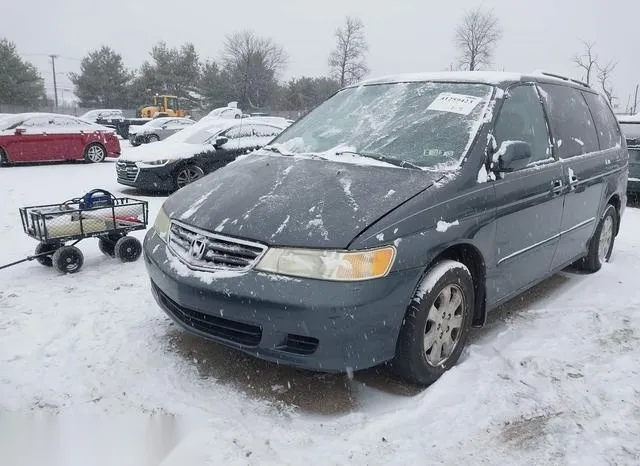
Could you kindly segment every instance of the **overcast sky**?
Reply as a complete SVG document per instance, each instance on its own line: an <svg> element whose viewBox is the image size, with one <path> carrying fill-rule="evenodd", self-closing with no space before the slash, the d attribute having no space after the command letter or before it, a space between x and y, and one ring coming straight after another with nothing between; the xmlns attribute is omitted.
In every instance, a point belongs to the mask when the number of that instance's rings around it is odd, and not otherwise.
<svg viewBox="0 0 640 466"><path fill-rule="evenodd" d="M618 64L613 76L615 91L623 108L640 78L640 0L538 0L534 2L515 0L388 0L248 0L234 1L204 0L191 1L161 0L32 0L28 2L8 1L0 8L2 23L0 34L15 42L21 54L40 68L49 88L52 81L46 54L59 54L57 69L63 73L78 70L79 61L88 51L105 44L122 54L127 66L136 67L146 60L152 45L163 39L172 47L192 41L203 59L219 57L225 34L243 29L251 29L264 36L271 37L285 48L290 58L284 77L327 74L327 55L334 45L334 31L348 14L362 18L370 48L368 60L372 76L405 72L444 70L455 60L456 51L453 45L454 30L465 10L481 4L493 10L500 20L504 34L496 50L493 68L514 71L548 70L580 78L581 74L570 59L581 47L580 39L595 41L601 61L616 60ZM65 76L59 75L59 86L70 88L71 84Z"/></svg>

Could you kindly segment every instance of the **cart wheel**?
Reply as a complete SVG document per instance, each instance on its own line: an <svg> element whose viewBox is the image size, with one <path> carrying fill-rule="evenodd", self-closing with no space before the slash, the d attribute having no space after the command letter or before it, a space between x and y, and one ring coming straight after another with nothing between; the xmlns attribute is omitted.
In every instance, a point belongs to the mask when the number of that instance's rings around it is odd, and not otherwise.
<svg viewBox="0 0 640 466"><path fill-rule="evenodd" d="M111 240L106 238L99 238L99 248L102 253L108 256L113 257L115 256L115 245L117 241L117 239L114 241Z"/></svg>
<svg viewBox="0 0 640 466"><path fill-rule="evenodd" d="M142 252L142 246L140 242L137 238L130 236L125 236L117 241L115 245L115 256L123 262L133 262L137 260L140 256Z"/></svg>
<svg viewBox="0 0 640 466"><path fill-rule="evenodd" d="M35 252L35 256L46 252L50 252L51 254L45 256L37 257L36 260L39 263L44 266L51 267L53 266L52 256L60 246L60 245L54 243L50 243L40 242L36 247Z"/></svg>
<svg viewBox="0 0 640 466"><path fill-rule="evenodd" d="M81 250L74 246L61 246L54 254L52 260L56 270L62 273L75 273L79 271L83 264L84 258Z"/></svg>

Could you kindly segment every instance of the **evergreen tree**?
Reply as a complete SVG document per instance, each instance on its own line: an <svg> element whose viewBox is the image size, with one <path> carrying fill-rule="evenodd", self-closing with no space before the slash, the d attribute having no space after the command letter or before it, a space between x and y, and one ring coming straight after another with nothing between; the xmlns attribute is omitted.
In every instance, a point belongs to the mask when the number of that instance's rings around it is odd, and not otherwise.
<svg viewBox="0 0 640 466"><path fill-rule="evenodd" d="M4 38L0 40L0 103L13 105L34 106L44 101L45 97L44 83L42 78L35 66L30 63L25 61L18 55L15 44Z"/></svg>
<svg viewBox="0 0 640 466"><path fill-rule="evenodd" d="M75 93L80 100L83 107L108 107L121 108L127 104L127 87L132 78L132 74L124 67L121 55L104 45L98 50L92 51L81 60L80 73L70 73L70 78L75 86Z"/></svg>

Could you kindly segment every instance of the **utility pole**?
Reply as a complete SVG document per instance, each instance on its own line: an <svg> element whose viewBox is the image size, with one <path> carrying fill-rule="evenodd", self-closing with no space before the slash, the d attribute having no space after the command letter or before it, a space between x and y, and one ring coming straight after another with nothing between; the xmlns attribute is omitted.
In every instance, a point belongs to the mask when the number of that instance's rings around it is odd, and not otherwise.
<svg viewBox="0 0 640 466"><path fill-rule="evenodd" d="M56 78L55 61L55 60L58 56L53 54L49 55L51 59L53 75L54 92L55 100L55 108L57 111L58 105L57 84Z"/></svg>
<svg viewBox="0 0 640 466"><path fill-rule="evenodd" d="M637 113L638 98L638 94L640 86L640 84L637 84L635 91L635 94L633 112L634 114Z"/></svg>

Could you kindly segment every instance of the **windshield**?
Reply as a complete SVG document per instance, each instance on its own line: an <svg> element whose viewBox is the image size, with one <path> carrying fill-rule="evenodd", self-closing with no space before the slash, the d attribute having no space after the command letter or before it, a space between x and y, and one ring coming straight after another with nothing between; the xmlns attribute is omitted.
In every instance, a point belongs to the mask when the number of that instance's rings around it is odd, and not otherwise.
<svg viewBox="0 0 640 466"><path fill-rule="evenodd" d="M25 120L24 116L20 115L15 116L14 114L9 116L4 116L0 117L0 131L4 130L11 129L16 126L20 123Z"/></svg>
<svg viewBox="0 0 640 466"><path fill-rule="evenodd" d="M141 126L145 127L150 128L160 127L172 119L164 119L160 118L162 119L154 119Z"/></svg>
<svg viewBox="0 0 640 466"><path fill-rule="evenodd" d="M486 106L491 96L493 88L486 84L415 82L369 85L345 89L325 102L274 140L273 144L283 151L295 153L350 152L381 156L408 162L423 167L446 168L457 164L463 156L481 124Z"/></svg>

